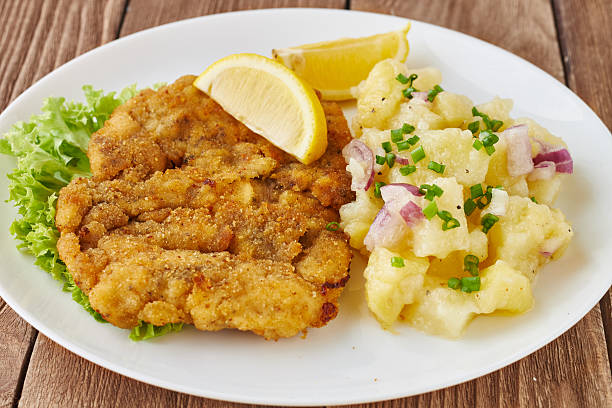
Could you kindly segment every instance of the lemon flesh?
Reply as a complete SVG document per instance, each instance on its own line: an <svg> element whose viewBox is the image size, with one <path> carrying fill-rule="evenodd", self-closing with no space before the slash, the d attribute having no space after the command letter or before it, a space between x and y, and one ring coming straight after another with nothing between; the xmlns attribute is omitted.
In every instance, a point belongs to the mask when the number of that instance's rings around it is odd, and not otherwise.
<svg viewBox="0 0 612 408"><path fill-rule="evenodd" d="M288 48L272 50L272 54L275 59L294 71L322 94L322 98L326 100L344 100L352 98L350 89L366 79L368 74L377 62L390 58L401 62L405 61L409 51L409 46L406 36L410 28L410 23L404 29L368 37L356 38L348 38L311 44Z"/></svg>
<svg viewBox="0 0 612 408"><path fill-rule="evenodd" d="M320 102L313 89L292 71L274 60L255 54L234 54L217 61L204 71L194 82L194 86L203 91L222 106L224 110L251 129L265 138L278 147L292 155L306 165L318 159L325 151L327 146L327 132L325 115Z"/></svg>

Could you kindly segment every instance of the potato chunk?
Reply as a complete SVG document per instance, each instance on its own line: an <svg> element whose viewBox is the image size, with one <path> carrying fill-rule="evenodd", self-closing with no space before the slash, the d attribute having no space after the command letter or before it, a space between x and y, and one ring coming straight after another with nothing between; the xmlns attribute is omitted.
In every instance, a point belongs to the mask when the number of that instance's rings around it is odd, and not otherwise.
<svg viewBox="0 0 612 408"><path fill-rule="evenodd" d="M356 193L356 200L350 203L343 205L340 209L341 222L340 227L349 235L351 248L359 249L365 248L363 241L376 215L382 206L382 202L378 203L376 198L372 197L370 192L359 190Z"/></svg>
<svg viewBox="0 0 612 408"><path fill-rule="evenodd" d="M406 307L402 312L402 316L414 327L425 332L452 338L456 338L461 335L470 321L478 314L487 314L498 310L502 310L514 313L521 313L530 309L533 304L533 298L530 280L501 260L497 263L481 271L481 289L477 292L467 293L446 287L446 283L442 279L426 276L423 290L414 303Z"/></svg>
<svg viewBox="0 0 612 408"><path fill-rule="evenodd" d="M492 228L489 233L491 259L504 261L527 277L532 280L535 276L539 267L553 259L559 258L570 242L573 233L571 227L560 210L550 208L546 205L536 204L527 198L511 196L509 200L507 213Z"/></svg>
<svg viewBox="0 0 612 408"><path fill-rule="evenodd" d="M409 253L400 254L381 247L376 247L370 256L367 267L364 272L366 297L369 308L383 326L388 327L396 320L404 305L412 303L423 285L423 279L429 265L427 258L418 258ZM401 257L404 261L404 267L393 267L391 261L393 257Z"/></svg>
<svg viewBox="0 0 612 408"><path fill-rule="evenodd" d="M460 226L446 231L442 229L443 222L438 216L434 216L431 220L425 220L413 227L413 251L415 255L419 257L432 256L439 258L445 258L449 253L459 250L465 250L469 248L470 242L466 219L464 212L461 208L463 201L463 191L462 186L457 183L454 177L446 178L442 178L433 179L433 183L442 188L444 192L441 197L435 198L438 209L450 212L453 217L459 221ZM430 202L421 197L414 199L424 209Z"/></svg>

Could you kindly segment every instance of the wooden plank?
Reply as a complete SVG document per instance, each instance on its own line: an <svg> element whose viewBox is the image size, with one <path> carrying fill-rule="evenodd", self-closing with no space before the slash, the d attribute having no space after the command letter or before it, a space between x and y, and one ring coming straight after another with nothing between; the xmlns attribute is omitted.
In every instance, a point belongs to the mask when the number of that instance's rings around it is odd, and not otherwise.
<svg viewBox="0 0 612 408"><path fill-rule="evenodd" d="M528 357L497 372L465 384L405 400L405 406L445 405L459 396L471 406L612 406L612 382L600 310L597 306L573 328L554 342ZM496 2L494 6L487 0L446 2L442 0L420 1L392 1L352 0L350 8L367 11L385 12L448 27L485 40L510 51L530 61L564 82L563 64L557 41L553 10L550 2L543 0L527 2L512 1ZM577 26L583 26L582 35L572 32L574 41L583 40L593 42L591 31L596 32L601 49L609 46L610 30L593 30L593 27L610 27L611 20L588 21L588 17L597 12L603 13L602 6L584 12L585 18L577 21L575 12L569 10L569 5L580 10L581 4L565 1L566 12L576 19L571 24L563 15L560 20L567 24L569 33ZM589 80L583 81L579 75L585 68L581 71L574 69L570 75L571 80L585 92L593 91L593 103L602 103L602 112L608 112L607 118L612 120L612 116L606 109L612 106L609 93L600 91L612 85L608 76L603 83L592 82L594 72L584 73ZM602 52L601 64L595 66L598 77L607 76L611 60L609 47ZM591 60L593 51L583 44L575 46L582 52L578 60ZM606 325L610 327L610 309L607 308Z"/></svg>
<svg viewBox="0 0 612 408"><path fill-rule="evenodd" d="M226 0L201 1L197 0L177 0L170 2L162 0L131 0L121 31L121 37L148 28L175 21L199 16L232 11L254 9L284 7L307 7L330 8L344 8L346 0Z"/></svg>
<svg viewBox="0 0 612 408"><path fill-rule="evenodd" d="M16 0L2 2L3 35L0 44L0 54L6 63L0 64L0 100L2 109L13 99L37 80L62 64L91 49L115 38L123 12L125 0L90 1L86 0L76 1L65 0L49 1L40 0L23 2Z"/></svg>
<svg viewBox="0 0 612 408"><path fill-rule="evenodd" d="M548 0L536 0L532 1L510 0L495 2L488 0L463 0L457 1L435 0L415 0L411 1L393 0L351 0L351 9L396 15L446 27L487 41L524 58L538 66L563 82L563 68L560 57L551 5Z"/></svg>
<svg viewBox="0 0 612 408"><path fill-rule="evenodd" d="M0 299L0 338L0 408L11 407L18 398L21 391L21 386L27 370L27 365L31 351L37 332L21 318Z"/></svg>
<svg viewBox="0 0 612 408"><path fill-rule="evenodd" d="M609 0L590 0L586 2L579 2L568 0L552 0L557 16L557 20L561 49L567 75L568 86L586 102L600 117L609 129L612 129L612 95L609 91L612 87L612 77L610 73L612 69L612 6Z"/></svg>
<svg viewBox="0 0 612 408"><path fill-rule="evenodd" d="M79 2L67 0L57 1L28 1L13 0L0 2L0 57L0 110L4 109L17 96L39 78L75 56L112 39L117 33L124 6L124 0L115 0L103 2L83 1ZM19 396L36 336L37 332L23 320L0 299L0 390L0 407L13 406Z"/></svg>

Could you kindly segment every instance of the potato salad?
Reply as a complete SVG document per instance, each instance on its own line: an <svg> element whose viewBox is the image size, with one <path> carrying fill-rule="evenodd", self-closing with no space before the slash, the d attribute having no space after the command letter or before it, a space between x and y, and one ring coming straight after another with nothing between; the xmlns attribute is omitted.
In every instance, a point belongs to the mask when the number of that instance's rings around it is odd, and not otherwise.
<svg viewBox="0 0 612 408"><path fill-rule="evenodd" d="M460 336L474 316L500 311L523 314L533 306L532 283L540 267L562 255L573 235L572 227L560 210L552 208L563 181L573 170L573 162L565 143L532 120L511 118L512 100L498 98L476 106L468 97L443 90L441 74L436 68L410 69L395 60L383 60L375 66L366 80L353 90L358 110L351 127L355 137L343 150L357 200L341 207L341 226L350 237L350 244L369 258L365 273L367 306L383 327L389 328L399 319L424 332L454 338Z"/></svg>

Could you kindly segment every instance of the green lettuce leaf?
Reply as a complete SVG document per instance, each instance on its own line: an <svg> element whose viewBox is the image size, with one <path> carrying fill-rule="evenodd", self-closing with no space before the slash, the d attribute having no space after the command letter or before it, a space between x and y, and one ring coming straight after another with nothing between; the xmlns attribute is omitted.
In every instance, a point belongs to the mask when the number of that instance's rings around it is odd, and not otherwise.
<svg viewBox="0 0 612 408"><path fill-rule="evenodd" d="M59 258L56 246L59 234L55 224L56 204L59 190L76 177L91 177L89 161L86 154L91 134L100 129L116 108L139 92L134 85L125 88L118 95L114 92L105 93L86 84L83 88L86 102L67 102L62 97L50 97L45 100L40 114L32 116L28 122L17 122L0 140L0 152L17 158L17 166L9 175L9 198L18 209L19 217L11 224L10 231L20 242L17 247L36 256L35 264L63 283L63 290L71 292L72 298L99 322L105 322L102 316L91 307L87 295L78 288L63 262ZM180 330L183 325L171 324L160 327L141 322L132 332L130 336L133 340L141 340Z"/></svg>
<svg viewBox="0 0 612 408"><path fill-rule="evenodd" d="M131 332L129 338L136 341L146 340L182 330L183 323L169 323L163 326L155 326L149 323L146 323L140 320L138 326L134 327Z"/></svg>

